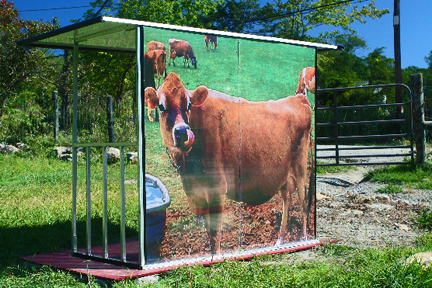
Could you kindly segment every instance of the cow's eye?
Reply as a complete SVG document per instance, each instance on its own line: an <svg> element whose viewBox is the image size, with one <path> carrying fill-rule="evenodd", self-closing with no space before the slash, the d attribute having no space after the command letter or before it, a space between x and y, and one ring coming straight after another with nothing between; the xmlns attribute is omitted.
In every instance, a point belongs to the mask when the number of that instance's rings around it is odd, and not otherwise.
<svg viewBox="0 0 432 288"><path fill-rule="evenodd" d="M192 102L188 101L187 110L188 112L191 108L191 103Z"/></svg>
<svg viewBox="0 0 432 288"><path fill-rule="evenodd" d="M163 104L159 104L159 109L162 113L163 112L166 110L164 105Z"/></svg>

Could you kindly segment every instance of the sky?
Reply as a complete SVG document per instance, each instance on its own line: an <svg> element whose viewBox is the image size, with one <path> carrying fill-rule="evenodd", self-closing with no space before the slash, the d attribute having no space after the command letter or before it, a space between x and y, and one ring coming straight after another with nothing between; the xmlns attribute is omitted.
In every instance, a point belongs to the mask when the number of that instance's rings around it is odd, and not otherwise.
<svg viewBox="0 0 432 288"><path fill-rule="evenodd" d="M432 49L432 39L431 35L432 27L432 20L430 15L432 0L400 0L401 53L402 69L411 66L416 66L420 68L428 68L424 59ZM44 0L12 0L23 19L48 21L55 17L58 17L61 27L67 26L71 24L70 20L75 19L79 19L90 8L89 4L93 0L64 0L60 1ZM364 57L376 48L384 47L384 55L389 58L394 58L394 47L393 16L394 0L375 0L376 7L379 9L389 8L391 12L378 19L367 19L367 24L356 23L352 24L352 28L357 31L359 37L364 39L370 48L356 51L357 56ZM320 27L312 31L317 35L320 31L325 31L326 29L333 30L332 27ZM259 3L272 2L272 0L260 0ZM54 9L66 7L70 9ZM80 8L70 8L72 7L82 7Z"/></svg>

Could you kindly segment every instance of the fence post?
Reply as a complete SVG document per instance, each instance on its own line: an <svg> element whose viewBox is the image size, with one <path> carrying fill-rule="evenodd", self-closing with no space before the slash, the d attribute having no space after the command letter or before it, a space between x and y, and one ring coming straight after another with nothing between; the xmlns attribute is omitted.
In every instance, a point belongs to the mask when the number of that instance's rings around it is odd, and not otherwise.
<svg viewBox="0 0 432 288"><path fill-rule="evenodd" d="M59 118L58 99L58 93L57 91L53 91L52 93L53 109L53 113L54 121L53 119L54 137L55 141L59 140L58 139L59 131Z"/></svg>
<svg viewBox="0 0 432 288"><path fill-rule="evenodd" d="M335 145L335 151L336 165L339 165L339 140L338 142L339 136L339 125L337 124L338 122L338 113L337 106L338 108L337 97L337 91L334 91L333 94L334 113L335 132L335 138L336 136Z"/></svg>
<svg viewBox="0 0 432 288"><path fill-rule="evenodd" d="M415 137L417 157L417 165L423 165L426 161L426 143L425 136L424 113L424 108L423 110L424 100L423 80L421 72L417 74L412 74L411 77L412 90L413 108L413 125Z"/></svg>
<svg viewBox="0 0 432 288"><path fill-rule="evenodd" d="M112 96L107 96L106 99L107 118L108 126L108 130L109 142L114 142L115 140L113 118L113 113Z"/></svg>

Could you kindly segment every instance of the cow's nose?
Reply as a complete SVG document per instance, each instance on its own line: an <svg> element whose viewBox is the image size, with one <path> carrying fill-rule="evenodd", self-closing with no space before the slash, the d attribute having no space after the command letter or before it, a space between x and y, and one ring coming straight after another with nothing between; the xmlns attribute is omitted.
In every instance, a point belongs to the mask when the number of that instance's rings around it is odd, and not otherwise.
<svg viewBox="0 0 432 288"><path fill-rule="evenodd" d="M189 127L185 125L181 125L183 126L179 126L175 127L174 132L174 134L176 146L180 146L185 142L188 140L188 135L187 131L189 130Z"/></svg>

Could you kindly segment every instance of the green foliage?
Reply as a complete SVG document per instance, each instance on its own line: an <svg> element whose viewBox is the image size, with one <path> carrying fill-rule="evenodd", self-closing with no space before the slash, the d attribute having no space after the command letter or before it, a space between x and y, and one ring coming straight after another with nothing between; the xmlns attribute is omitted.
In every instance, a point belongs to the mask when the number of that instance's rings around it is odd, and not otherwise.
<svg viewBox="0 0 432 288"><path fill-rule="evenodd" d="M0 122L3 114L3 109L7 100L17 88L40 68L42 61L41 54L36 49L25 46L17 46L16 41L41 34L54 29L58 27L58 23L56 18L50 22L43 22L26 20L22 20L18 12L14 6L13 2L6 0L0 0L0 21L2 24L2 29L0 35L0 62L2 63L0 77Z"/></svg>
<svg viewBox="0 0 432 288"><path fill-rule="evenodd" d="M381 182L396 185L402 185L407 186L412 188L423 189L432 189L432 164L429 162L421 167L408 165L398 165L390 166L371 171L366 174L366 178L376 182Z"/></svg>
<svg viewBox="0 0 432 288"><path fill-rule="evenodd" d="M14 108L4 107L5 115L2 120L2 124L0 127L0 142L12 143L15 144L19 142L27 142L32 136L37 135L43 134L48 132L48 126L46 121L46 117L41 107L37 105L33 105L24 111L20 109Z"/></svg>
<svg viewBox="0 0 432 288"><path fill-rule="evenodd" d="M361 23L366 23L366 18L377 19L390 11L387 9L380 10L375 7L374 1L361 7L357 5L352 6L350 1L339 1L337 5L333 5L337 2L326 0L291 0L287 1L268 2L260 11L260 18L263 19L261 23L264 27L262 32L278 37L291 39L304 40L312 40L312 38L307 33L314 28L323 25L333 26L335 30L328 30L324 33L320 33L319 37L313 40L318 41L327 40L340 33L337 28L344 31L348 31L348 33L356 33L349 25L358 20Z"/></svg>
<svg viewBox="0 0 432 288"><path fill-rule="evenodd" d="M432 232L432 210L430 209L426 209L418 212L418 216L413 219L416 224L419 228L427 231Z"/></svg>
<svg viewBox="0 0 432 288"><path fill-rule="evenodd" d="M386 186L378 189L374 192L378 193L395 194L403 192L403 190L401 186L399 185L388 185Z"/></svg>

